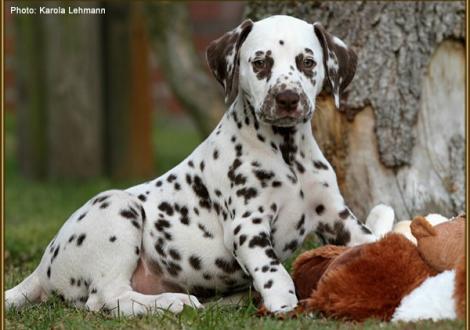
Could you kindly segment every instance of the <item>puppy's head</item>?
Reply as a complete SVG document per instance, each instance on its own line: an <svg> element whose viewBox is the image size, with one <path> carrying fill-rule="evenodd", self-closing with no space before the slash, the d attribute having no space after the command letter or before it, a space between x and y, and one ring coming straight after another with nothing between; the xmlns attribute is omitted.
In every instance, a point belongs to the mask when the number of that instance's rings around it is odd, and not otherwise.
<svg viewBox="0 0 470 330"><path fill-rule="evenodd" d="M279 15L270 17L254 23L250 20L244 21L241 25L211 43L207 50L207 59L211 70L216 78L225 88L226 102L232 103L239 94L252 105L259 120L273 125L289 127L310 119L315 108L315 99L324 86L328 85L334 97L336 106L339 107L341 93L354 77L357 60L355 53L338 38L330 34L318 23L313 24L288 16Z"/></svg>

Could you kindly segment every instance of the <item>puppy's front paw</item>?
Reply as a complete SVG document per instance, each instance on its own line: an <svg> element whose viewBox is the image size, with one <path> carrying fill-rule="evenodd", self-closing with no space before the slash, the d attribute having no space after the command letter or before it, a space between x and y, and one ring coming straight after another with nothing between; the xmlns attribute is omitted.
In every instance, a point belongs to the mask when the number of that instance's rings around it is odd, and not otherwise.
<svg viewBox="0 0 470 330"><path fill-rule="evenodd" d="M277 314L287 313L295 309L298 303L298 300L295 294L287 293L288 292L280 294L273 294L266 297L264 301L264 305L267 310L272 313Z"/></svg>

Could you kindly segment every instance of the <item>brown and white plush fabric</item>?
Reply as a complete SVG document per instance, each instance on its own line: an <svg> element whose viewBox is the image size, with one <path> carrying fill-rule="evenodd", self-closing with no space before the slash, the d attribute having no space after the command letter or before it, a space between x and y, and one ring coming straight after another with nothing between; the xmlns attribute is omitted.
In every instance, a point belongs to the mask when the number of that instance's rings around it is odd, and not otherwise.
<svg viewBox="0 0 470 330"><path fill-rule="evenodd" d="M423 217L416 217L411 224L411 231L417 242L418 249L425 260L435 269L440 272L446 270L454 269L460 259L465 253L465 215L462 215L448 221L434 226Z"/></svg>
<svg viewBox="0 0 470 330"><path fill-rule="evenodd" d="M465 256L462 256L456 265L455 286L453 297L455 300L456 309L456 313L458 318L464 320L466 317L466 284L467 286L466 279L467 279L466 274L466 260Z"/></svg>
<svg viewBox="0 0 470 330"><path fill-rule="evenodd" d="M404 298L394 315L393 320L414 321L425 318L436 320L461 318L465 319L466 274L465 259L465 213L450 220L434 226L423 217L417 217L412 221L411 230L417 241L417 248L422 258L434 269L440 273L436 276L430 278Z"/></svg>
<svg viewBox="0 0 470 330"><path fill-rule="evenodd" d="M317 289L318 283L320 279L333 261L340 255L348 250L348 248L343 246L329 245L324 246L324 247L308 251L298 256L293 264L293 277L297 295L299 299L306 299L311 295L312 291Z"/></svg>
<svg viewBox="0 0 470 330"><path fill-rule="evenodd" d="M424 217L417 217L412 221L411 229L417 240L417 246L400 233L389 233L379 241L350 248L333 246L326 246L303 253L293 263L293 277L298 296L302 303L297 312L320 312L326 316L351 320L362 321L368 318L376 318L386 321L416 321L426 319L439 320L465 318L465 295L466 291L465 244L465 216L462 215L433 227ZM375 221L374 211L369 218Z"/></svg>
<svg viewBox="0 0 470 330"><path fill-rule="evenodd" d="M272 312L284 312L294 309L298 302L293 281L281 262L291 255L310 232L315 231L329 244L353 245L372 241L376 238L348 209L339 190L334 170L323 155L313 136L310 121L315 108L315 101L327 79L338 106L343 89L351 82L356 66L356 55L345 43L330 34L323 28L289 16L273 16L257 22L248 20L209 45L207 55L209 66L215 77L224 87L229 109L210 136L177 166L161 176L123 191L113 190L98 194L72 214L49 244L37 269L22 283L6 292L6 308L23 306L28 302L36 302L54 292L73 304L93 310L107 309L116 314L139 314L166 309L179 313L186 303L200 308L198 298L218 293L231 293L252 286L261 294L265 307Z"/></svg>
<svg viewBox="0 0 470 330"><path fill-rule="evenodd" d="M379 241L350 248L343 250L328 246L320 247L313 252L309 251L299 257L294 265L294 281L297 288L304 288L311 284L312 290L308 295L302 290L302 308L304 312L315 311L334 318L359 321L369 318L377 318L383 320L390 320L395 310L405 296L436 272L421 258L415 245L400 234L390 233ZM310 279L303 271L316 268L319 262L324 265L329 264L321 275L310 273Z"/></svg>

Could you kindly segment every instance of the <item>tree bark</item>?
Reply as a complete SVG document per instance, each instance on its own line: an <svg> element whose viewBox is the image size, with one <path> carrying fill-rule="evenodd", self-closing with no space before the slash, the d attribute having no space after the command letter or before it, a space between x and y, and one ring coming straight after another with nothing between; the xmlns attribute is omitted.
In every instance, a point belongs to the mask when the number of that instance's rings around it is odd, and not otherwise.
<svg viewBox="0 0 470 330"><path fill-rule="evenodd" d="M99 25L97 16L89 15L19 15L15 17L17 30L17 60L16 64L18 88L18 156L21 172L30 178L54 178L69 177L76 178L91 177L101 174L102 157L101 132L102 116L100 61L100 40L97 31ZM52 7L60 5L56 2L39 3L33 2L28 5L37 8L42 5ZM88 7L94 3L87 2Z"/></svg>
<svg viewBox="0 0 470 330"><path fill-rule="evenodd" d="M20 171L27 177L32 178L43 178L47 175L46 160L47 147L46 138L47 134L46 127L46 115L45 84L41 81L45 75L45 68L44 64L45 58L44 31L44 27L39 17L35 15L18 15L15 20L15 24L16 40L22 40L16 47L16 57L15 66L17 90L17 129L18 143L17 154Z"/></svg>
<svg viewBox="0 0 470 330"><path fill-rule="evenodd" d="M148 43L140 3L108 3L107 15L16 15L18 38L18 60L17 65L19 93L18 108L18 155L22 172L33 178L78 178L93 177L103 174L121 178L138 177L150 177L154 174L153 149L151 144L152 112L148 63ZM59 2L37 3L32 1L31 6L36 8L40 6L57 7ZM97 2L79 2L75 5L99 7Z"/></svg>
<svg viewBox="0 0 470 330"><path fill-rule="evenodd" d="M357 52L359 61L355 77L351 84L341 112L336 111L329 96L321 95L318 101L319 105L313 119L314 133L325 155L336 169L341 189L348 203L356 214L363 218L376 203L383 202L393 206L399 219L406 219L418 214L437 212L450 217L463 210L465 205L464 176L464 74L465 70L464 21L465 6L463 2L342 2L326 1L302 2L298 1L282 2L250 2L245 15L255 20L274 14L288 14L311 22L320 21L329 32L341 38Z"/></svg>
<svg viewBox="0 0 470 330"><path fill-rule="evenodd" d="M189 21L186 5L163 2L148 2L146 6L147 19L151 35L151 40L157 55L157 59L165 77L175 95L195 124L202 136L206 137L213 129L223 114L225 107L221 92L217 87L214 79L210 79L206 72L203 68L192 41Z"/></svg>
<svg viewBox="0 0 470 330"><path fill-rule="evenodd" d="M151 144L152 114L148 53L149 49L147 36L143 22L142 4L135 2L108 2L107 7L107 14L104 21L105 55L105 97L106 125L105 129L106 159L107 172L115 178L144 177L151 177L155 171L153 149Z"/></svg>
<svg viewBox="0 0 470 330"><path fill-rule="evenodd" d="M103 116L103 111L101 59L102 54L100 46L102 41L99 33L100 19L98 15L48 15L43 18L44 22L45 44L45 62L41 65L45 66L46 74L42 79L41 85L46 85L45 96L47 100L47 161L48 177L53 178L77 178L94 177L102 174L103 166L102 156L103 152L102 134ZM57 2L48 2L45 6L54 7L61 4ZM86 6L98 6L97 2L86 2ZM85 5L83 2L76 5Z"/></svg>

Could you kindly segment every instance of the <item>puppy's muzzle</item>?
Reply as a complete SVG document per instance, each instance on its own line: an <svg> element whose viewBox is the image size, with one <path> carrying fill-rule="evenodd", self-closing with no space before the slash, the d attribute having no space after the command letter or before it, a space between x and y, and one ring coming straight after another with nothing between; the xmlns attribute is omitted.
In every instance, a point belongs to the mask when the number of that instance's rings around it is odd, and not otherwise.
<svg viewBox="0 0 470 330"><path fill-rule="evenodd" d="M288 117L297 118L301 115L301 111L299 111L298 106L300 99L299 94L291 90L285 90L278 93L275 98L276 102L277 117Z"/></svg>

